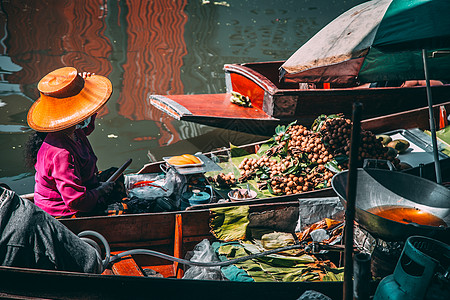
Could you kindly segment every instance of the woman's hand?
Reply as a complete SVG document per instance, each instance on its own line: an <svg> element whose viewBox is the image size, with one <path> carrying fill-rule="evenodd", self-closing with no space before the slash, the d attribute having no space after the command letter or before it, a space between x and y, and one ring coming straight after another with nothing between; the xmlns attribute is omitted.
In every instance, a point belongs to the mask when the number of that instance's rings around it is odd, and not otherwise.
<svg viewBox="0 0 450 300"><path fill-rule="evenodd" d="M103 196L110 194L113 190L115 183L116 182L100 182L100 184L96 189L102 197Z"/></svg>

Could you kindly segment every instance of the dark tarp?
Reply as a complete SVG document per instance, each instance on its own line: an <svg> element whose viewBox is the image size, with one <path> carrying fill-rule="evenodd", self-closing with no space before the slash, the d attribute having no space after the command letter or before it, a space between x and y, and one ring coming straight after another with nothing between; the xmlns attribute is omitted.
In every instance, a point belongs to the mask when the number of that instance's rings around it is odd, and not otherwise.
<svg viewBox="0 0 450 300"><path fill-rule="evenodd" d="M29 201L21 198L14 192L0 187L0 264L4 266L67 271L90 273L97 273L101 272L101 260L96 250L73 233L58 221Z"/></svg>

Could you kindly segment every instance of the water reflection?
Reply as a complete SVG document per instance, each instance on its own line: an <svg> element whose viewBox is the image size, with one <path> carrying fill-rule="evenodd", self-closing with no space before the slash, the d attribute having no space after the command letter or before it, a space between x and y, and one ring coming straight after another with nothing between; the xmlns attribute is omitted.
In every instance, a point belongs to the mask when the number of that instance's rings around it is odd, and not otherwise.
<svg viewBox="0 0 450 300"><path fill-rule="evenodd" d="M37 81L50 71L63 66L73 66L80 70L92 72L106 76L112 81L114 89L111 99L100 113L96 131L89 137L99 160L99 169L120 165L129 158L134 158L130 171L138 169L150 159L159 160L163 156L185 152L207 151L233 143L237 145L260 140L264 138L175 120L150 106L148 100L149 94L182 94L217 93L225 91L224 73L222 68L225 63L235 63L286 59L303 43L323 26L348 8L363 1L332 2L327 0L277 1L250 0L246 1L158 0L145 1L131 0L58 0L18 1L2 0L0 15L0 179L21 193L31 192L33 186L32 171L23 167L23 146L27 139L29 129L26 122L26 114L33 101L38 98Z"/></svg>

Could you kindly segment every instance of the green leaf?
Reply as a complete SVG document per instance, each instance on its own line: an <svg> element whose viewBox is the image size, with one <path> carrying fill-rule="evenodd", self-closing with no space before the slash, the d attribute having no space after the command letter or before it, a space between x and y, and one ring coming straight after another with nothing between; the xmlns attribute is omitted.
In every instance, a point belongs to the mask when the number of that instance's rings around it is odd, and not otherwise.
<svg viewBox="0 0 450 300"><path fill-rule="evenodd" d="M261 180L265 180L270 178L270 171L268 167L266 166L259 166L256 172L256 174Z"/></svg>
<svg viewBox="0 0 450 300"><path fill-rule="evenodd" d="M290 139L291 137L291 135L289 134L284 134L280 140L281 141L286 141Z"/></svg>
<svg viewBox="0 0 450 300"><path fill-rule="evenodd" d="M230 149L231 157L237 157L249 155L249 153L245 150L230 143Z"/></svg>
<svg viewBox="0 0 450 300"><path fill-rule="evenodd" d="M281 153L279 153L280 155L284 157L287 156L288 152L289 144L290 143L286 142Z"/></svg>
<svg viewBox="0 0 450 300"><path fill-rule="evenodd" d="M291 127L291 126L296 125L297 121L298 120L294 120L294 121L288 124L286 130Z"/></svg>
<svg viewBox="0 0 450 300"><path fill-rule="evenodd" d="M327 181L325 180L326 181L322 182L315 186L315 189L320 189L327 188Z"/></svg>
<svg viewBox="0 0 450 300"><path fill-rule="evenodd" d="M349 157L345 155L339 155L335 157L335 160L340 164L347 162L349 159Z"/></svg>
<svg viewBox="0 0 450 300"><path fill-rule="evenodd" d="M313 131L314 132L319 132L320 130L320 129L327 119L327 116L323 114L321 115L315 119L311 127L311 128Z"/></svg>
<svg viewBox="0 0 450 300"><path fill-rule="evenodd" d="M302 165L302 163L298 163L295 165L290 167L283 172L283 174L296 174L301 171L303 170Z"/></svg>
<svg viewBox="0 0 450 300"><path fill-rule="evenodd" d="M284 125L278 125L275 129L275 133L277 137L280 134L284 134L286 131L286 126Z"/></svg>
<svg viewBox="0 0 450 300"><path fill-rule="evenodd" d="M265 152L273 147L275 143L275 141L271 138L263 144L261 145L257 152L258 155L263 156Z"/></svg>
<svg viewBox="0 0 450 300"><path fill-rule="evenodd" d="M269 181L267 184L268 192L269 190L270 194L274 195L278 195L280 194L276 194L273 190Z"/></svg>
<svg viewBox="0 0 450 300"><path fill-rule="evenodd" d="M335 160L334 160L327 162L325 165L325 167L334 173L338 173L342 171L342 170L337 161Z"/></svg>
<svg viewBox="0 0 450 300"><path fill-rule="evenodd" d="M323 114L321 115L315 119L311 127L311 130L314 132L319 132L323 125L326 121L328 119L340 118L343 116L338 114L326 115Z"/></svg>

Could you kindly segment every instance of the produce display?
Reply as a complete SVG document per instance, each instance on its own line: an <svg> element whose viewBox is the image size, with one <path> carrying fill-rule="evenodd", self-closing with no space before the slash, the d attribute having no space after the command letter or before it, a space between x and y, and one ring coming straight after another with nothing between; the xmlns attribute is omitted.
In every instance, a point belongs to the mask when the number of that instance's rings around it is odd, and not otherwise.
<svg viewBox="0 0 450 300"><path fill-rule="evenodd" d="M258 190L268 189L272 195L285 195L296 194L323 188L331 187L331 178L337 173L348 168L348 159L350 152L350 145L352 122L341 115L333 115L329 116L321 115L314 123L310 130L304 126L292 123L287 126L278 126L267 150L256 157L244 157L238 166L240 177L236 180L241 183L251 180L256 181ZM396 146L392 148L384 144L384 137L378 137L369 131L362 130L358 156L358 162L361 167L364 159L389 160L395 168L400 169L400 161L396 157L400 150L404 151L410 145L406 145L401 141L396 141ZM226 184L228 178L231 179L231 175L219 174L213 180L222 185ZM228 180L231 184L235 182L234 177L233 180Z"/></svg>
<svg viewBox="0 0 450 300"><path fill-rule="evenodd" d="M233 173L231 172L227 173L229 174L221 173L220 173L210 178L210 181L214 182L217 186L222 187L227 187L234 186L236 183L236 179Z"/></svg>

